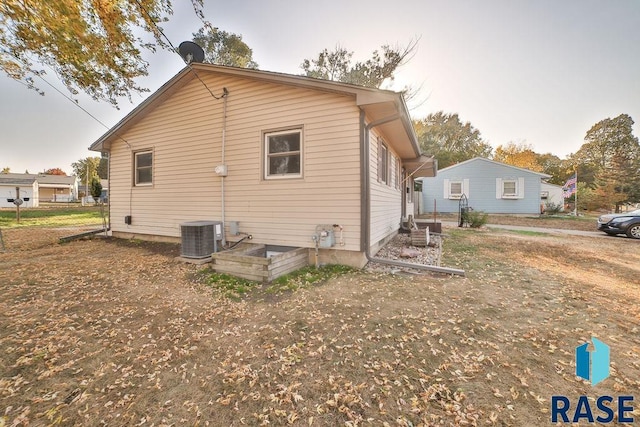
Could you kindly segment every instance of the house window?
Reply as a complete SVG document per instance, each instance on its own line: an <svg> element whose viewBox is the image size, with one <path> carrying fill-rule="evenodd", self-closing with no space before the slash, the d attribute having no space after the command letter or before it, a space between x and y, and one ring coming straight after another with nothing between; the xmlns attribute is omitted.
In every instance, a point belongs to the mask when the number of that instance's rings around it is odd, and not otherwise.
<svg viewBox="0 0 640 427"><path fill-rule="evenodd" d="M388 159L389 155L388 148L385 143L379 140L378 155L378 180L388 185L389 183L389 163Z"/></svg>
<svg viewBox="0 0 640 427"><path fill-rule="evenodd" d="M517 191L517 181L515 180L503 180L502 183L502 193L503 197L513 197L517 196L518 192Z"/></svg>
<svg viewBox="0 0 640 427"><path fill-rule="evenodd" d="M300 129L282 131L265 133L265 179L300 178L302 175L302 130Z"/></svg>
<svg viewBox="0 0 640 427"><path fill-rule="evenodd" d="M152 182L152 177L153 155L152 151L142 151L134 154L135 186L151 185L153 181Z"/></svg>
<svg viewBox="0 0 640 427"><path fill-rule="evenodd" d="M523 199L525 190L525 180L522 176L517 178L508 178L504 179L500 178L496 178L496 199Z"/></svg>
<svg viewBox="0 0 640 427"><path fill-rule="evenodd" d="M401 186L401 172L400 161L399 159L394 157L395 161L395 175L394 173L395 181L395 188L400 190Z"/></svg>
<svg viewBox="0 0 640 427"><path fill-rule="evenodd" d="M459 198L462 196L463 192L463 182L461 181L450 181L449 184L449 194L450 198Z"/></svg>

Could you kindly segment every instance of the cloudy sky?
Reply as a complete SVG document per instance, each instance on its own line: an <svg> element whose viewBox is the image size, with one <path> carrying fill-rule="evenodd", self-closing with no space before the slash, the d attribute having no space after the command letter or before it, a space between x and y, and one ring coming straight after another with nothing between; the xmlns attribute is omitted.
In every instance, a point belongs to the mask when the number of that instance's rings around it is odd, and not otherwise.
<svg viewBox="0 0 640 427"><path fill-rule="evenodd" d="M354 59L364 60L383 44L403 45L420 38L416 54L398 73L391 89L421 88L412 116L417 119L440 110L458 114L480 131L482 137L495 147L511 141L530 144L539 153L551 152L563 158L579 148L588 129L599 120L625 113L640 122L640 2L636 0L597 1L593 0L399 0L394 2L375 0L325 0L313 3L293 0L205 0L206 18L222 30L240 34L253 51L255 60L263 70L300 74L302 59L315 57L322 49L339 45L354 52ZM12 172L36 172L57 166L71 174L71 162L95 154L86 150L107 129L49 87L44 98L1 74L0 79L0 167L10 167ZM178 55L164 51L148 55L151 75L139 82L153 91L185 66ZM175 46L201 27L188 0L174 0L175 14L164 31ZM145 98L134 95L133 104L123 99L120 110L83 97L79 98L81 105L110 127ZM635 135L640 136L639 123L634 128Z"/></svg>

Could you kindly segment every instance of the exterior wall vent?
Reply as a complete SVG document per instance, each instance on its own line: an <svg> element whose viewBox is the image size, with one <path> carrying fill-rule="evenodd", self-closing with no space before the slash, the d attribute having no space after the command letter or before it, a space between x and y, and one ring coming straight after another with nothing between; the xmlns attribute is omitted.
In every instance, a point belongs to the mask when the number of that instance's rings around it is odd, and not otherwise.
<svg viewBox="0 0 640 427"><path fill-rule="evenodd" d="M205 258L218 251L218 241L222 240L223 227L223 223L219 221L194 221L181 223L181 256L187 258Z"/></svg>

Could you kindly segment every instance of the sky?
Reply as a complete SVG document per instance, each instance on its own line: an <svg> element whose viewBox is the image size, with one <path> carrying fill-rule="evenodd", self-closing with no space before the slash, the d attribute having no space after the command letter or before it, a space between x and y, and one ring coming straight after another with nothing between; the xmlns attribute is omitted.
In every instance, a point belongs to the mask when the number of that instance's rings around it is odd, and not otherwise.
<svg viewBox="0 0 640 427"><path fill-rule="evenodd" d="M324 48L333 49L338 45L354 52L353 60L366 60L383 45L404 46L419 39L415 55L396 74L396 79L385 88L400 90L408 86L420 90L410 106L412 118L419 119L436 112L456 113L480 132L482 138L494 147L511 142L529 144L537 153L552 153L563 158L579 149L588 130L600 120L628 113L635 121L634 135L640 136L640 4L638 0L484 0L398 0L393 2L377 0L325 0L313 3L293 0L205 0L205 16L216 28L238 34L253 50L253 57L262 70L294 74L302 74L300 65L305 58L314 58ZM38 172L57 167L72 174L71 163L88 156L98 155L87 148L108 129L60 94L41 83L47 95L41 96L2 74L0 78L0 168L9 167L12 172ZM188 0L174 0L174 15L162 27L174 46L190 38L201 26ZM153 92L185 66L178 54L168 51L145 55L150 64L148 76L138 81ZM78 97L79 104L107 126L112 126L150 95L133 95L133 103L123 98L118 111L106 102L96 102L85 96ZM46 80L57 85L54 75L49 75Z"/></svg>

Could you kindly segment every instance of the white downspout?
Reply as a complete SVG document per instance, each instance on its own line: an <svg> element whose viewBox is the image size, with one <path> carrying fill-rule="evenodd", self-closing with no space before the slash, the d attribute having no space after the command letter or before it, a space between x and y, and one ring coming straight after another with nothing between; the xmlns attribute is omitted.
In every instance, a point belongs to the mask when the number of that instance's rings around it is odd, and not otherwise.
<svg viewBox="0 0 640 427"><path fill-rule="evenodd" d="M223 116L222 131L221 154L221 165L225 168L225 155L226 133L227 104L227 98L229 93L227 88L223 88ZM226 173L223 173L221 177L221 218L223 230L222 231L222 247L226 246L226 233L224 232L225 222L225 181Z"/></svg>
<svg viewBox="0 0 640 427"><path fill-rule="evenodd" d="M394 115L365 124L365 115L362 109L360 115L361 147L361 188L363 192L361 196L361 216L364 220L362 237L364 244L364 252L368 261L405 268L410 268L448 274L465 276L464 270L431 265L415 264L399 261L378 258L371 255L370 250L371 217L370 208L371 193L370 172L370 139L369 134L370 130L376 127L399 119L399 115Z"/></svg>

